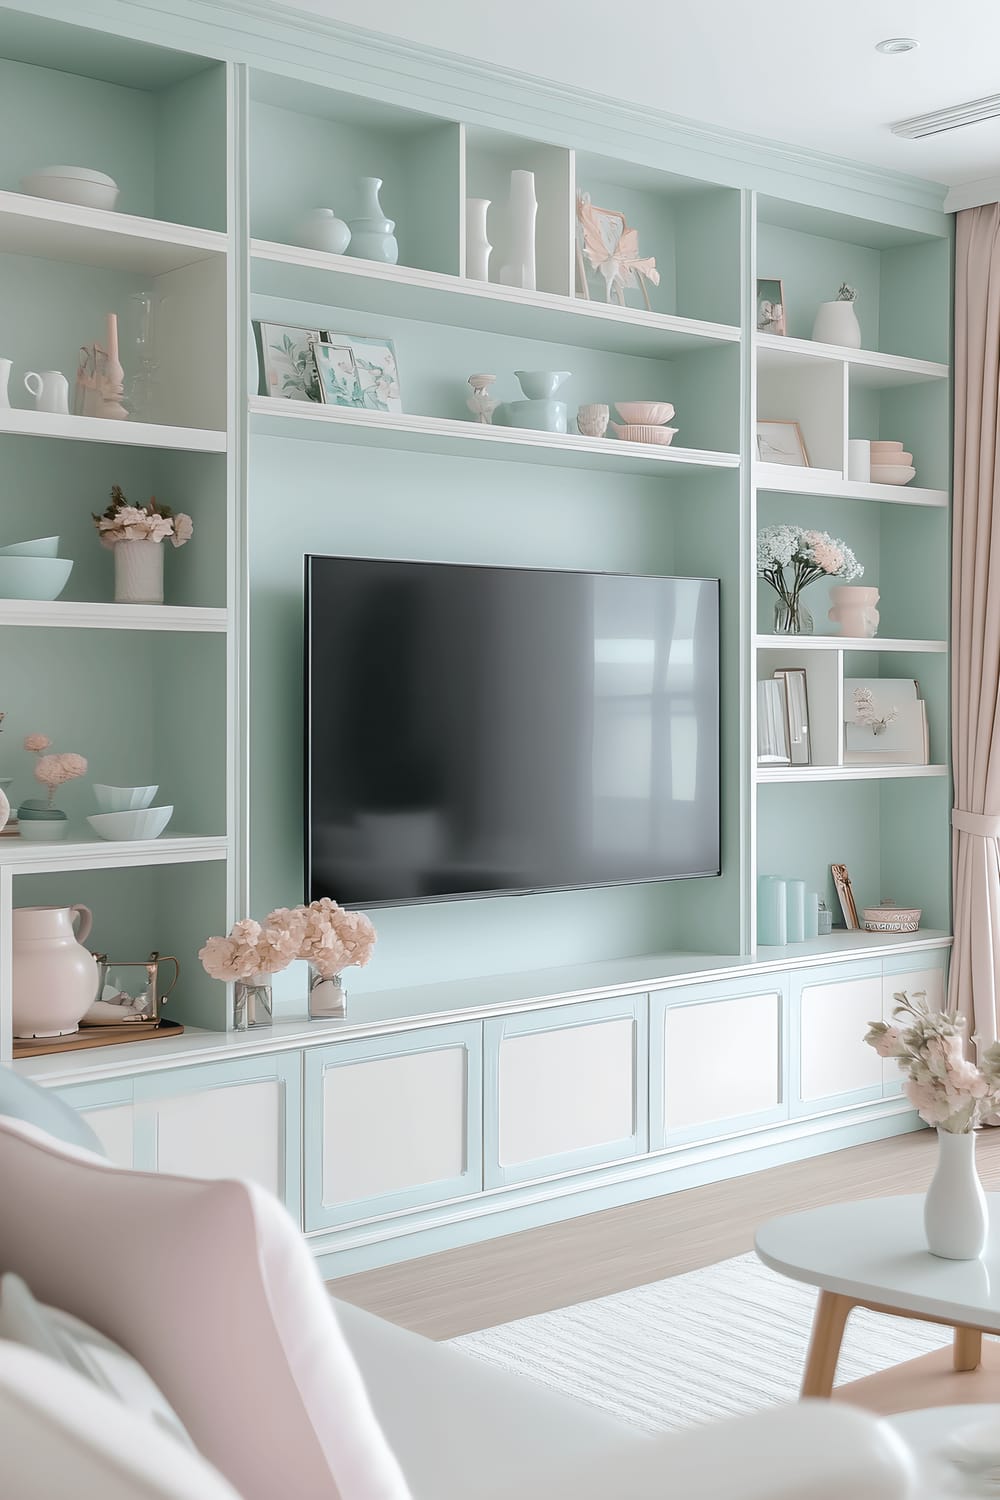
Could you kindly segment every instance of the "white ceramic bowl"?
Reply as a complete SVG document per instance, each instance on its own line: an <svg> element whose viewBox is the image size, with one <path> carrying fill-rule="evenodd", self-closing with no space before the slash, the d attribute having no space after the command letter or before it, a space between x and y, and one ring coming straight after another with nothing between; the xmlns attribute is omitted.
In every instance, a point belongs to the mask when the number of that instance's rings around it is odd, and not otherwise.
<svg viewBox="0 0 1000 1500"><path fill-rule="evenodd" d="M85 207L108 210L115 208L120 192L114 178L93 169L69 166L54 166L40 169L20 180L20 190L26 194Z"/></svg>
<svg viewBox="0 0 1000 1500"><path fill-rule="evenodd" d="M73 568L73 561L69 559L17 555L13 556L0 556L0 598L7 599L53 601L61 594L67 583Z"/></svg>
<svg viewBox="0 0 1000 1500"><path fill-rule="evenodd" d="M639 426L648 426L661 425L670 421L675 413L675 408L671 403L661 402L639 401L641 402L616 402L615 406L623 422L628 425Z"/></svg>
<svg viewBox="0 0 1000 1500"><path fill-rule="evenodd" d="M657 426L610 423L612 429L620 440L666 446L670 444L678 429L664 426Z"/></svg>
<svg viewBox="0 0 1000 1500"><path fill-rule="evenodd" d="M57 558L60 537L51 536L15 543L0 547L0 557L16 556L42 558Z"/></svg>
<svg viewBox="0 0 1000 1500"><path fill-rule="evenodd" d="M143 810L151 807L159 786L119 787L94 783L93 790L101 813L110 814Z"/></svg>
<svg viewBox="0 0 1000 1500"><path fill-rule="evenodd" d="M912 466L880 464L871 466L871 482L895 485L902 485L907 483L915 477L915 470Z"/></svg>
<svg viewBox="0 0 1000 1500"><path fill-rule="evenodd" d="M173 805L166 806L91 815L87 820L94 832L102 839L113 841L155 840L164 830L173 814Z"/></svg>

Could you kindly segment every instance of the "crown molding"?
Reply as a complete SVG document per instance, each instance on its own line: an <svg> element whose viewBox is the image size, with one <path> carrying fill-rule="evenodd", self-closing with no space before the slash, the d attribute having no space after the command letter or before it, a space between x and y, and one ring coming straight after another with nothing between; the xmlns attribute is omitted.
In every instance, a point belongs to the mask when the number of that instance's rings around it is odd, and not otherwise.
<svg viewBox="0 0 1000 1500"><path fill-rule="evenodd" d="M949 190L945 202L945 211L952 213L1000 201L1000 173L988 177L977 179L965 184L956 185Z"/></svg>
<svg viewBox="0 0 1000 1500"><path fill-rule="evenodd" d="M289 5L278 9L266 0L36 0L32 12L77 24L107 28L110 21L121 34L272 71L286 72L433 113L509 130L514 119L528 135L642 161L732 187L751 185L766 193L821 201L831 191L845 196L835 207L850 214L847 196L860 195L871 203L855 202L853 212L939 232L947 189L943 185L794 146L729 131L420 44L381 35ZM10 0L0 0L0 9L24 9Z"/></svg>

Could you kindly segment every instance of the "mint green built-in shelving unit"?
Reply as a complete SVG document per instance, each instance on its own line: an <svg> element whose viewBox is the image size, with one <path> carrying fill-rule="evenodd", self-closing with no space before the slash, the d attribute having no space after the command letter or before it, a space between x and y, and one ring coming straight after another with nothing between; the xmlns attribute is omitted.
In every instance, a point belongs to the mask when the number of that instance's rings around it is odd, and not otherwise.
<svg viewBox="0 0 1000 1500"><path fill-rule="evenodd" d="M153 947L179 954L184 974L171 1010L190 1030L180 1041L21 1065L127 1134L151 1099L139 1073L170 1072L165 1099L208 1088L243 1143L266 1092L288 1166L303 1145L306 1183L328 1195L315 1122L298 1117L299 1054L320 1044L308 1098L335 1109L339 1061L365 1066L391 1103L393 1058L424 1055L431 1077L466 1068L457 1121L493 1107L506 1039L560 1036L604 1017L618 1039L638 1109L654 1111L629 1137L640 1162L610 1162L552 1198L604 1206L652 1191L676 1167L675 1185L725 1174L753 1132L760 1164L885 1133L913 1127L894 1090L861 1099L850 1035L829 1034L846 1080L837 1099L797 1098L798 1001L809 985L862 979L884 1003L900 973L941 986L950 931L948 597L951 239L941 191L927 183L725 136L304 16L281 17L247 0L176 0L175 8L91 0L83 26L73 0L0 0L0 355L14 360L11 409L0 409L0 543L56 532L76 565L63 598L50 605L0 600L4 724L0 768L27 795L31 759L17 747L33 728L88 756L94 781L158 784L177 810L166 837L148 844L100 844L86 837L87 783L65 789L74 835L61 847L0 842L0 1062L10 1059L10 907L81 900L95 909L98 946L137 958ZM228 996L200 972L198 946L235 916L301 899L302 557L307 552L719 577L722 582L722 875L717 878L380 911L377 961L353 979L350 1024L312 1031L303 1023L304 975L294 966L278 979L274 1031L228 1035ZM881 592L879 638L773 637L770 601L754 576L755 529L787 520L844 536ZM253 382L252 319L394 339L405 412L391 416L269 399ZM138 289L152 290L162 310L156 407L137 422L38 415L20 384L26 368L74 370L77 352ZM568 403L670 400L679 432L670 449L473 424L465 407L470 372L494 370L500 399L516 396L515 368L569 369ZM844 931L781 951L756 949L757 874L801 876L836 910L830 863L848 865L860 907L887 896L924 907L922 932L896 942ZM762 1073L779 1091L739 1119L707 1124L669 1101L671 1036L698 1035L700 1057L744 1000L772 1040ZM89 522L114 483L190 512L196 537L167 560L163 608L114 606L110 564ZM842 681L851 675L917 678L928 707L932 763L923 767L844 763ZM637 293L620 309L578 278L574 210L577 192L624 214L662 274L647 310ZM465 200L491 198L492 278L504 260L506 193L513 168L534 170L539 194L537 290L467 279ZM319 204L352 218L360 175L382 177L384 210L397 221L398 266L321 253L294 244L296 221ZM755 682L781 665L807 669L815 754L810 767L757 767ZM578 1173L579 1155L543 1149L515 1171L481 1160L481 1182L514 1184L481 1220L521 1228L559 1212L526 1177ZM19 193L26 172L59 161L100 167L122 185L116 212L73 208ZM366 1224L398 1213L388 1188L322 1246L358 1265L402 1253L409 1229ZM905 489L847 479L849 438L898 438L914 455L918 481ZM845 281L858 288L863 348L850 351L810 340L814 310ZM479 1208L453 1214L433 1182L414 1187L422 1248L457 1242ZM756 418L796 418L811 454L808 469L757 462ZM789 336L755 332L756 275L783 278ZM344 1211L307 1202L305 1226L344 1225ZM470 1060L485 1050L486 1092L475 1096ZM829 600L819 584L808 601L822 632ZM299 1167L279 1190L299 1205Z"/></svg>

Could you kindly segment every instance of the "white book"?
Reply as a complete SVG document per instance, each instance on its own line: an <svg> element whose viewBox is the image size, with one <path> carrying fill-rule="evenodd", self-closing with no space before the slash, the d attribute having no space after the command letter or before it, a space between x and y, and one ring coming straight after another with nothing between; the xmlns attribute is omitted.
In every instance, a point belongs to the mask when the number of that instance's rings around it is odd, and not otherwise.
<svg viewBox="0 0 1000 1500"><path fill-rule="evenodd" d="M757 681L757 719L758 763L764 765L787 765L791 764L788 745L783 683L772 679Z"/></svg>

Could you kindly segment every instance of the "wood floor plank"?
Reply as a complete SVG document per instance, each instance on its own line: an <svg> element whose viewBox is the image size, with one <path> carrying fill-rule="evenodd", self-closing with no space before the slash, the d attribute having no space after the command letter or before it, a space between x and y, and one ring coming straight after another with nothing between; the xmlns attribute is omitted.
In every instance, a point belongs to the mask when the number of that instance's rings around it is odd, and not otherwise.
<svg viewBox="0 0 1000 1500"><path fill-rule="evenodd" d="M751 1250L754 1230L766 1218L838 1201L925 1191L937 1157L935 1136L928 1130L858 1147L504 1237L330 1282L335 1295L437 1340L620 1291L710 1264ZM987 1190L1000 1190L1000 1132L981 1132L977 1146L978 1165Z"/></svg>

